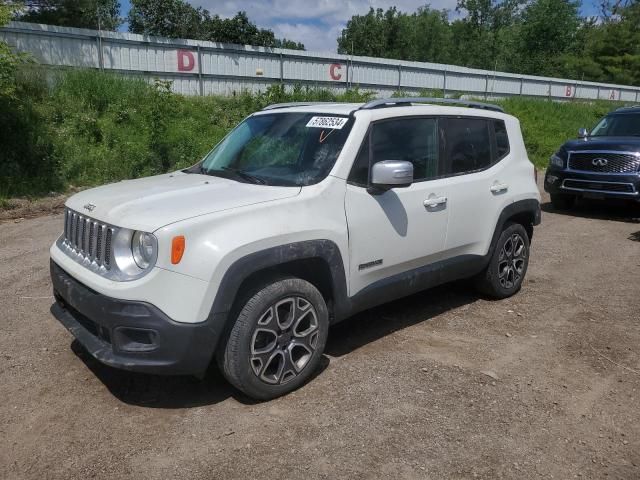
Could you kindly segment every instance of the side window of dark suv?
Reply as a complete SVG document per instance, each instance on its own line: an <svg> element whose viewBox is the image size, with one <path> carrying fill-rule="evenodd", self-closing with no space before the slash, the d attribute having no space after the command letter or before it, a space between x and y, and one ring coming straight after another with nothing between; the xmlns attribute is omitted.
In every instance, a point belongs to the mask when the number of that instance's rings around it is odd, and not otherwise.
<svg viewBox="0 0 640 480"><path fill-rule="evenodd" d="M442 174L439 162L438 120L434 118L400 118L378 122L373 124L361 148L352 168L349 178L350 182L360 186L368 186L369 174L369 159L372 164L386 160L399 160L410 161L414 167L414 181L418 182L435 178Z"/></svg>

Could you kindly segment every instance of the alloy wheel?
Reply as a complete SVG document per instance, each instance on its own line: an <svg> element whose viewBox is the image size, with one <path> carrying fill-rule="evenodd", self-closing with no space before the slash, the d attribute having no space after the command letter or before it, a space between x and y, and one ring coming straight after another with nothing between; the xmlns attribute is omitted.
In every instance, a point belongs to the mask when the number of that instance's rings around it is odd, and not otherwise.
<svg viewBox="0 0 640 480"><path fill-rule="evenodd" d="M503 243L498 260L498 277L500 285L506 289L512 289L521 280L525 266L527 252L524 240L519 233L514 233Z"/></svg>
<svg viewBox="0 0 640 480"><path fill-rule="evenodd" d="M265 310L260 316L251 341L251 354L250 363L253 373L261 380L271 385L285 384L299 375L307 365L316 350L319 332L319 325L316 311L312 304L304 298L297 296L293 296L278 301Z"/></svg>

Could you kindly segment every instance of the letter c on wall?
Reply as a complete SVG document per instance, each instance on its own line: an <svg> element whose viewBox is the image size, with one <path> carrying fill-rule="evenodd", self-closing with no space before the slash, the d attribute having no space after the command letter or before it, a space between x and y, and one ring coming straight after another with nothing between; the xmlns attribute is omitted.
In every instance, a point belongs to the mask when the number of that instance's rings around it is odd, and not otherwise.
<svg viewBox="0 0 640 480"><path fill-rule="evenodd" d="M329 68L329 72L331 79L336 81L341 79L342 78L342 74L340 72L341 68L342 70L342 65L340 64L331 64Z"/></svg>
<svg viewBox="0 0 640 480"><path fill-rule="evenodd" d="M192 71L195 66L195 58L192 52L185 50L177 50L178 59L177 57L178 63L178 71L184 71L182 72Z"/></svg>

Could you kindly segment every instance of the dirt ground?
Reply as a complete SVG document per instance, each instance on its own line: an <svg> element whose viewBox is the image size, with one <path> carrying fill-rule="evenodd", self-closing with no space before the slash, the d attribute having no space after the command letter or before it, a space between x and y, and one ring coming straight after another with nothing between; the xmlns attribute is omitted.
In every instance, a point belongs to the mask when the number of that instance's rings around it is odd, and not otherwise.
<svg viewBox="0 0 640 480"><path fill-rule="evenodd" d="M125 373L102 366L83 353L66 330L48 312L52 302L48 270L48 248L62 228L61 215L0 223L0 479L174 478L203 479L295 478L508 479L554 478L559 479L640 479L640 211L611 206L584 205L569 214L556 213L545 203L542 224L535 232L529 272L522 291L510 300L490 301L478 297L465 283L445 286L365 312L332 329L322 372L298 392L267 403L253 403L232 390L213 369L203 382L188 377L168 378Z"/></svg>

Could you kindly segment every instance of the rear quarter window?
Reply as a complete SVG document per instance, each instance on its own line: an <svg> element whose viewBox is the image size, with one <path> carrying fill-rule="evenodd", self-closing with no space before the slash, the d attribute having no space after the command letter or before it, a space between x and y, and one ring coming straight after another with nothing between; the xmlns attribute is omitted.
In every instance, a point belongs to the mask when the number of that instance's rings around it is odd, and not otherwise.
<svg viewBox="0 0 640 480"><path fill-rule="evenodd" d="M504 121L500 120L494 120L493 123L494 132L496 144L496 148L494 162L496 162L500 160L509 154L510 148L509 140L506 127Z"/></svg>

